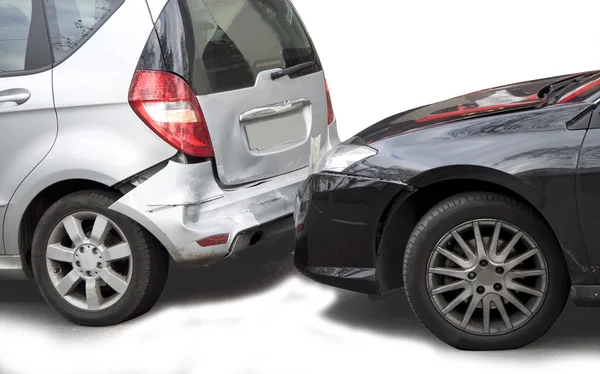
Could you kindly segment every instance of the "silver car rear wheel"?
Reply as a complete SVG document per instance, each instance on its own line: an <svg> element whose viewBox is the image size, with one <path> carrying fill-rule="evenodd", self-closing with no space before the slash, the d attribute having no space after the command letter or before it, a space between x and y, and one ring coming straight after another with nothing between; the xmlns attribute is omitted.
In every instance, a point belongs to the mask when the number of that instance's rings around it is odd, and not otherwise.
<svg viewBox="0 0 600 374"><path fill-rule="evenodd" d="M46 250L46 264L50 279L56 290L67 302L75 307L86 310L100 310L110 307L120 299L127 290L130 282L133 268L133 262L130 245L120 228L112 221L101 214L90 212L79 212L67 216L52 230Z"/></svg>
<svg viewBox="0 0 600 374"><path fill-rule="evenodd" d="M107 190L83 190L66 195L49 207L39 220L32 239L31 260L33 275L41 294L49 305L65 318L77 324L89 326L109 326L135 318L149 311L155 303L164 288L169 268L169 254L156 238L134 221L110 208L121 196L118 192Z"/></svg>

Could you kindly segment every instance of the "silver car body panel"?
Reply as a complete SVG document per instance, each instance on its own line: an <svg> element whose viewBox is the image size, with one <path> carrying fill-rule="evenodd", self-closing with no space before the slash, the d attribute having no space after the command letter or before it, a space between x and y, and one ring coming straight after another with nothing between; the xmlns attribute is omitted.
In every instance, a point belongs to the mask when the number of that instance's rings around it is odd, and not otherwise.
<svg viewBox="0 0 600 374"><path fill-rule="evenodd" d="M240 232L291 214L297 187L306 177L312 138L321 138L321 156L339 142L336 122L326 126L327 113L324 76L321 72L292 79L285 77L272 81L270 71L260 73L254 87L198 97L208 124L216 155L215 161L192 164L171 161L116 202L111 208L135 220L157 237L177 262L208 264L232 254L232 243ZM0 189L0 277L23 277L21 254L28 248L19 248L19 227L26 209L39 193L54 184L68 180L88 180L112 187L176 155L177 151L156 135L135 115L128 102L129 86L144 46L153 29L153 23L166 4L166 0L148 0L148 5L143 1L127 1L72 55L53 69L41 73L11 78L0 78L0 91L16 88L27 88L32 96L18 107L0 109L0 127L4 135L0 140L0 159L12 161L0 165L3 182ZM247 126L264 125L254 136L270 126L286 126L285 115L303 125L301 137L279 149L253 150L249 147ZM211 235L229 233L228 243L203 248L196 242ZM284 111L270 117L266 111L274 109ZM235 187L222 187L222 182L243 185ZM270 144L252 141L259 149Z"/></svg>
<svg viewBox="0 0 600 374"><path fill-rule="evenodd" d="M154 22L157 20L168 1L169 0L146 0L147 2L148 8L151 14L151 16Z"/></svg>
<svg viewBox="0 0 600 374"><path fill-rule="evenodd" d="M58 136L54 145L48 154L38 166L24 179L8 203L3 230L5 253L11 255L19 254L19 226L24 213L30 202L42 191L52 185L65 180L80 179L93 181L110 186L141 172L175 155L177 151L157 136L135 115L128 102L129 87L140 56L147 39L154 27L146 5L144 1L126 1L87 42L66 60L53 69L54 98L58 120ZM10 159L21 167L21 163L35 147L40 147L38 141L29 141L9 148L23 147L10 154ZM115 44L115 37L122 33L128 35ZM35 76L15 77L15 80L34 79ZM48 88L45 97L51 100L53 92ZM4 178L5 172L0 165L1 174ZM3 86L6 78L1 78L0 82ZM10 143L16 142L11 136ZM132 28L132 20L137 20Z"/></svg>
<svg viewBox="0 0 600 374"><path fill-rule="evenodd" d="M308 167L255 183L233 189L222 188L215 177L212 163L184 164L170 161L166 167L159 171L115 203L110 208L131 218L143 226L157 238L169 252L176 262L203 265L208 265L234 253L245 248L235 245L236 237L242 232L255 228L292 214L296 191L300 184L308 176ZM340 142L337 130L337 123L335 120L328 128L323 152L327 152ZM228 243L203 248L196 242L200 239L228 233Z"/></svg>
<svg viewBox="0 0 600 374"><path fill-rule="evenodd" d="M198 96L211 136L215 151L215 160L219 179L226 185L238 185L287 173L307 167L312 139L320 135L323 139L327 134L327 104L324 73L320 72L291 79L287 76L273 81L270 74L276 70L263 71L257 75L256 84L252 87L203 96ZM324 151L327 144L322 142L320 146Z"/></svg>
<svg viewBox="0 0 600 374"><path fill-rule="evenodd" d="M56 139L57 129L57 122L52 95L52 71L48 70L37 74L21 76L0 78L0 142L0 228L5 217L5 211L15 191L27 176L47 155ZM29 98L20 104L4 94L15 90L22 90L29 93ZM4 240L0 240L0 254L6 253ZM10 243L7 248L11 248ZM8 253L13 253L9 249Z"/></svg>
<svg viewBox="0 0 600 374"><path fill-rule="evenodd" d="M22 260L21 256L17 255L8 256L8 255L0 256L0 279L27 279L24 270L23 272Z"/></svg>

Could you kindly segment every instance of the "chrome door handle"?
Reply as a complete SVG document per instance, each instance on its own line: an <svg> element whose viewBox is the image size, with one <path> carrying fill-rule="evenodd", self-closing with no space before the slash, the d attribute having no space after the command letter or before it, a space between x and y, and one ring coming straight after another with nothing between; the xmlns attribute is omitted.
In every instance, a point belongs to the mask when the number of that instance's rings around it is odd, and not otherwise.
<svg viewBox="0 0 600 374"><path fill-rule="evenodd" d="M293 111L298 110L311 104L310 100L303 98L298 99L290 100L250 110L245 112L240 115L239 120L240 123L247 122L279 115Z"/></svg>
<svg viewBox="0 0 600 374"><path fill-rule="evenodd" d="M11 89L0 91L0 108L4 108L7 107L20 105L28 101L31 95L29 91L21 88Z"/></svg>

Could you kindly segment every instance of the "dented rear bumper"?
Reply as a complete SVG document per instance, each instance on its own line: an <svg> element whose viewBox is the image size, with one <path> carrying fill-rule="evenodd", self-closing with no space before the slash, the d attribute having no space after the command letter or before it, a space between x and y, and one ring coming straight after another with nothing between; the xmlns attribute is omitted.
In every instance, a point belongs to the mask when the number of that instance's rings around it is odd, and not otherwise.
<svg viewBox="0 0 600 374"><path fill-rule="evenodd" d="M183 164L171 161L162 169L118 200L110 208L131 218L144 227L158 239L170 253L176 262L183 263L206 265L213 263L253 244L252 236L266 233L273 235L293 228L292 214L295 194L302 181L306 179L308 171L306 168L267 180L253 186L247 186L234 189L222 189L214 178L212 164L208 162L196 164ZM202 239L216 237L223 240L212 240L221 244L201 246L198 242Z"/></svg>

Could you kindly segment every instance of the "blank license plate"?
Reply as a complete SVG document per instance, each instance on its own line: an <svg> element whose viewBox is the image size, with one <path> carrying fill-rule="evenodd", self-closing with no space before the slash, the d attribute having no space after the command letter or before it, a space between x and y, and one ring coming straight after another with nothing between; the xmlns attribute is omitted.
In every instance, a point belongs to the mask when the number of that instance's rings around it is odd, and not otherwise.
<svg viewBox="0 0 600 374"><path fill-rule="evenodd" d="M303 141L307 135L307 127L304 116L301 111L295 113L283 116L266 119L247 124L245 128L250 149L260 151L278 147L286 144Z"/></svg>

